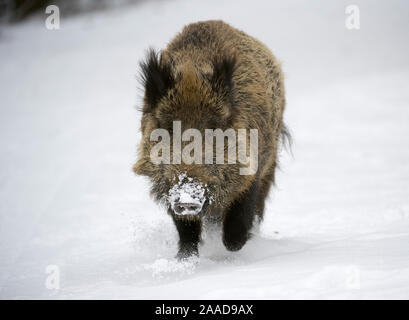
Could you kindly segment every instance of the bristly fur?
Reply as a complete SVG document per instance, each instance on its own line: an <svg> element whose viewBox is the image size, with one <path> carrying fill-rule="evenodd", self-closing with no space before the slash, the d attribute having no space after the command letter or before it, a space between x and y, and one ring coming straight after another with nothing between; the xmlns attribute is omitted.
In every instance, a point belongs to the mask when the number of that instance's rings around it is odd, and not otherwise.
<svg viewBox="0 0 409 320"><path fill-rule="evenodd" d="M283 123L283 114L286 103L285 99L284 78L280 63L263 43L221 21L205 21L188 25L174 38L160 54L150 50L145 61L141 63L141 76L145 91L142 119L141 123L142 139L139 149L139 157L134 167L135 173L148 176L152 183L151 193L157 202L167 197L169 191L173 186L176 177L183 173L207 186L206 191L213 201L205 205L199 215L178 216L168 210L174 219L180 238L180 255L196 254L201 231L200 222L203 217L219 216L224 226L223 242L228 250L238 250L249 239L252 219L256 216L262 218L266 198L272 185L274 185L280 142L285 147L291 148L291 135ZM243 165L239 163L229 165L226 160L223 164L153 164L150 159L150 153L154 143L150 141L151 132L158 128L171 129L174 120L181 120L182 131L191 128L199 130L203 137L205 129L247 129L256 129L258 133L258 169L256 174L248 175L240 175L240 169ZM170 147L171 159L176 151Z"/></svg>
<svg viewBox="0 0 409 320"><path fill-rule="evenodd" d="M289 151L291 154L292 152L293 139L289 129L288 128L285 123L283 123L280 137L281 139L281 143L285 150Z"/></svg>
<svg viewBox="0 0 409 320"><path fill-rule="evenodd" d="M232 105L234 101L234 91L233 93L234 88L233 75L236 68L236 57L234 56L221 57L223 58L217 57L212 63L213 72L211 80L213 90L223 93L226 93L228 100Z"/></svg>
<svg viewBox="0 0 409 320"><path fill-rule="evenodd" d="M145 89L145 102L143 112L151 112L158 102L174 84L175 80L172 74L171 65L163 62L159 54L152 48L148 50L146 60L140 63L140 67L141 71L140 76L142 84Z"/></svg>

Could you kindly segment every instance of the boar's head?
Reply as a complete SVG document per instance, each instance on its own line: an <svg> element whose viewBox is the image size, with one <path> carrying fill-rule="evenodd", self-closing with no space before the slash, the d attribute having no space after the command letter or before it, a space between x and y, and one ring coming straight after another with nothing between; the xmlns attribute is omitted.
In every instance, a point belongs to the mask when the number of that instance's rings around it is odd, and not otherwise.
<svg viewBox="0 0 409 320"><path fill-rule="evenodd" d="M216 59L208 63L204 62L199 65L191 61L176 62L169 56L161 55L152 50L148 52L146 60L141 63L141 78L144 89L144 96L141 127L142 133L142 139L139 149L139 157L137 162L134 166L135 173L149 177L152 183L151 193L157 201L164 203L171 213L190 216L199 213L203 215L213 213L227 206L245 189L251 184L251 176L239 175L239 164L228 164L227 160L222 164L210 164L205 162L205 144L204 139L206 129L216 129L243 128L243 119L235 118L235 89L233 81L233 76L237 62L233 56ZM188 163L173 161L180 157L182 150L191 141L182 141L179 149L175 142L174 121L180 122L180 129L182 133L187 129L195 129L202 134L202 163ZM170 163L153 163L151 157L152 149L157 142L151 140L151 134L156 129L164 129L169 133L170 155ZM227 144L222 152L227 152Z"/></svg>

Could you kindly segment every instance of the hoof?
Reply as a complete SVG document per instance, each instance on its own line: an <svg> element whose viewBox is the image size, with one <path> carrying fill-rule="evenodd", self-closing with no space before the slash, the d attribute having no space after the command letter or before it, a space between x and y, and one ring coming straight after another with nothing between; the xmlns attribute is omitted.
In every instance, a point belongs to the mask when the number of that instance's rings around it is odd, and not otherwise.
<svg viewBox="0 0 409 320"><path fill-rule="evenodd" d="M227 250L232 251L239 251L246 243L249 238L249 236L247 233L246 235L239 237L233 238L235 237L230 237L224 236L223 241L223 243Z"/></svg>
<svg viewBox="0 0 409 320"><path fill-rule="evenodd" d="M199 255L198 249L196 245L196 247L189 246L185 246L180 248L176 256L176 259L180 260L179 261L188 259L192 257L198 257Z"/></svg>

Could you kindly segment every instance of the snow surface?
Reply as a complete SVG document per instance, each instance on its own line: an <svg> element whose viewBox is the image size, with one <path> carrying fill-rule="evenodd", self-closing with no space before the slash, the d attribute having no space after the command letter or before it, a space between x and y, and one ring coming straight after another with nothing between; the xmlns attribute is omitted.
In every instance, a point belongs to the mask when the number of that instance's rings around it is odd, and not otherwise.
<svg viewBox="0 0 409 320"><path fill-rule="evenodd" d="M409 10L408 1L354 1L362 11L360 31L345 29L345 1L201 1L180 0L169 2L159 1L61 19L61 30L47 31L41 18L34 18L20 25L3 26L0 32L1 149L0 196L0 298L53 298L58 299L118 298L139 299L162 298L221 299L282 298L330 299L345 298L409 298L409 54L407 38ZM225 251L217 229L205 233L200 259L179 263L174 259L177 249L177 234L170 217L148 197L148 181L132 174L131 167L136 157L140 115L133 106L141 104L135 77L139 60L150 45L160 49L187 23L206 19L223 19L265 42L282 61L285 72L288 104L285 117L294 137L293 156L283 153L276 187L272 193L259 231L240 252ZM46 267L56 265L60 272L60 290L46 288Z"/></svg>

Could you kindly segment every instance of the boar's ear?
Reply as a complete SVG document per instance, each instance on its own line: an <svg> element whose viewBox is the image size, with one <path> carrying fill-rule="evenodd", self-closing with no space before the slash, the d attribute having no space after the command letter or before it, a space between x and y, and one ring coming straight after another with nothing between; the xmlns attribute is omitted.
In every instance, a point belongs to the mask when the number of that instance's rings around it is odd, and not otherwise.
<svg viewBox="0 0 409 320"><path fill-rule="evenodd" d="M145 103L144 112L150 112L155 107L158 102L167 92L174 84L174 79L171 68L171 65L164 62L158 53L154 50L150 49L145 60L140 63L141 72L140 76L142 84L145 90Z"/></svg>
<svg viewBox="0 0 409 320"><path fill-rule="evenodd" d="M220 93L226 94L227 96L232 98L233 91L234 85L232 77L234 72L236 68L236 58L233 56L229 56L218 59L213 60L213 74L211 80L212 86L214 90Z"/></svg>

